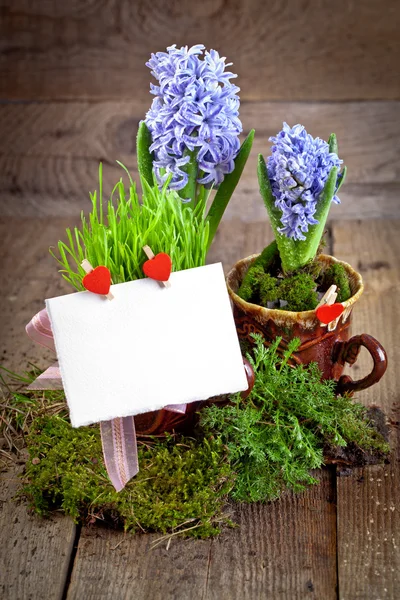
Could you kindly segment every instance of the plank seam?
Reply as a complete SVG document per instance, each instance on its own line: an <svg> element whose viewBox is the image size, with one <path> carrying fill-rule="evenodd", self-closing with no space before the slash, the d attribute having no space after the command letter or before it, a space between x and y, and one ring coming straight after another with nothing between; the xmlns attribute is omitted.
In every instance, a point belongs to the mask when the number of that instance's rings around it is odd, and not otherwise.
<svg viewBox="0 0 400 600"><path fill-rule="evenodd" d="M338 471L337 466L333 469L333 474L334 480L333 484L334 498L336 513L336 518L335 522L336 528L336 594L337 600L340 600L340 590L339 567L339 545L338 541L339 535L339 521L338 498Z"/></svg>
<svg viewBox="0 0 400 600"><path fill-rule="evenodd" d="M65 580L64 588L61 600L67 600L68 593L71 582L72 574L78 549L82 528L82 524L77 524L75 530L75 536L73 542L69 563Z"/></svg>
<svg viewBox="0 0 400 600"><path fill-rule="evenodd" d="M211 539L208 556L208 560L206 576L204 592L202 600L206 600L208 593L209 576L210 572L211 563L212 555L212 550L214 541L215 540Z"/></svg>

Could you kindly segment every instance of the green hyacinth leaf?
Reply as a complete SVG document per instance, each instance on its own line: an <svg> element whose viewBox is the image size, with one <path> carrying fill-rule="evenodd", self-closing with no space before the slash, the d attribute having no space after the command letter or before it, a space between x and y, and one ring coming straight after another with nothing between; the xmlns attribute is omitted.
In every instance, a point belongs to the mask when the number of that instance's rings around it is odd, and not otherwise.
<svg viewBox="0 0 400 600"><path fill-rule="evenodd" d="M344 166L342 171L340 175L341 175L339 180L339 176L338 179L339 183L338 183L336 191L336 195L338 193L344 182L347 174L347 168L348 167Z"/></svg>
<svg viewBox="0 0 400 600"><path fill-rule="evenodd" d="M330 172L325 184L324 188L319 197L317 204L317 209L315 213L314 218L319 221L318 224L310 226L307 234L306 235L307 239L301 243L307 245L307 254L308 258L307 262L311 260L315 257L321 240L323 235L332 200L336 192L336 188L338 172L338 167L333 167Z"/></svg>
<svg viewBox="0 0 400 600"><path fill-rule="evenodd" d="M242 145L235 159L235 167L233 171L226 175L217 192L208 213L207 218L209 225L209 234L208 249L209 249L223 215L231 197L239 181L245 166L251 150L255 132L253 128L249 133Z"/></svg>
<svg viewBox="0 0 400 600"><path fill-rule="evenodd" d="M332 153L336 153L337 156L338 154L338 145L336 136L333 132L329 138L328 143L329 147L329 151ZM337 183L337 188L335 193L337 194L344 182L347 174L347 167L345 166L344 165L340 174L338 174L336 185Z"/></svg>
<svg viewBox="0 0 400 600"><path fill-rule="evenodd" d="M336 153L338 156L338 146L336 134L332 133L329 138L328 141L329 149L330 153Z"/></svg>
<svg viewBox="0 0 400 600"><path fill-rule="evenodd" d="M282 263L282 266L285 272L297 269L296 254L296 242L277 231L282 227L281 219L282 213L280 209L275 206L275 198L273 195L268 175L266 163L262 154L258 155L258 177L260 192L267 210L274 233Z"/></svg>
<svg viewBox="0 0 400 600"><path fill-rule="evenodd" d="M137 162L140 178L146 181L151 186L153 186L153 155L150 151L150 147L152 143L152 137L150 132L144 121L142 121L139 126L137 136Z"/></svg>

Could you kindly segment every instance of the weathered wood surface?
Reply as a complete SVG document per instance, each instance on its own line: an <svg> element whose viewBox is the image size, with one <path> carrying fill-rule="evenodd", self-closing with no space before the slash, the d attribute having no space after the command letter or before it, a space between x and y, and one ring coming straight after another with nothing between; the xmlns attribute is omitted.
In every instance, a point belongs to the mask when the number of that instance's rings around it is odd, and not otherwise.
<svg viewBox="0 0 400 600"><path fill-rule="evenodd" d="M20 487L19 476L22 467L13 466L6 472L0 473L0 595L3 600L36 600L40 598L52 600L62 600L69 570L71 555L75 539L75 526L70 518L57 515L45 520L28 514L27 507L23 501L15 501L14 497Z"/></svg>
<svg viewBox="0 0 400 600"><path fill-rule="evenodd" d="M44 308L44 299L70 292L70 288L57 272L59 267L48 251L50 245L55 245L67 226L77 224L78 220L76 217L71 219L36 220L12 218L0 219L0 261L2 277L2 292L0 331L1 346L0 351L0 363L8 369L16 371L27 370L29 361L41 368L46 368L54 357L50 351L32 341L25 333L25 327L34 314Z"/></svg>
<svg viewBox="0 0 400 600"><path fill-rule="evenodd" d="M358 469L350 477L339 477L337 489L339 585L340 598L354 600L396 598L400 595L400 448L399 439L400 411L398 377L400 358L400 308L399 303L400 267L399 258L400 254L399 221L371 221L373 222L333 223L333 247L335 256L349 262L361 271L365 284L365 292L353 314L353 333L369 333L378 339L387 350L389 363L388 371L379 384L359 394L358 399L368 405L375 404L383 409L392 423L391 443L394 449L390 465ZM352 368L350 372L353 378L358 378L370 369L371 365L366 352L362 351L356 370Z"/></svg>
<svg viewBox="0 0 400 600"><path fill-rule="evenodd" d="M248 599L265 598L294 600L307 598L328 600L337 598L336 547L336 506L334 470L325 470L317 473L320 484L300 495L287 495L278 502L267 504L240 505L236 511L240 528L223 534L212 542L207 591L203 598L215 600Z"/></svg>
<svg viewBox="0 0 400 600"><path fill-rule="evenodd" d="M234 69L239 75L243 98L247 100L274 99L319 100L400 99L398 66L400 58L400 40L398 34L400 20L399 3L395 0L387 0L383 8L380 0L365 0L361 2L337 1L334 7L328 2L309 0L270 1L206 0L198 4L188 0L118 1L104 0L100 2L0 0L1 61L0 66L1 96L11 99L111 99L143 97L149 86L149 72L145 65L152 52L161 51L171 44L190 45L202 42L208 47L216 48L234 64Z"/></svg>
<svg viewBox="0 0 400 600"><path fill-rule="evenodd" d="M135 537L102 529L92 530L84 529L81 535L67 598L73 600L84 597L90 600L98 598L113 599L132 597L148 600L176 599L181 600L231 600L237 598L252 600L256 598L285 598L292 600L307 598L336 600L336 516L334 471L320 472L321 484L301 495L288 495L279 502L267 505L256 504L237 507L235 513L239 528L224 532L219 538L209 541L187 540L174 540L167 551L166 542L152 550L152 544L160 537L156 535L139 535Z"/></svg>
<svg viewBox="0 0 400 600"><path fill-rule="evenodd" d="M98 165L101 160L104 164L104 188L106 195L124 173L115 161L119 159L136 175L135 141L138 123L145 113L146 105L137 101L95 103L83 102L61 102L16 104L8 103L0 105L0 167L0 215L13 216L76 216L81 210L90 208L88 192L98 186ZM226 212L226 219L239 218L250 223L267 217L258 189L256 165L258 152L268 155L270 147L269 137L280 129L284 120L292 124L302 122L312 134L326 139L333 130L338 135L340 154L349 168L348 179L340 194L342 204L331 209L332 217L339 220L359 218L400 217L400 102L310 103L288 102L283 103L258 102L243 103L241 112L245 133L255 126L256 135L252 153L236 192Z"/></svg>
<svg viewBox="0 0 400 600"><path fill-rule="evenodd" d="M18 372L27 369L29 360L41 367L48 366L52 354L44 348L33 343L24 332L25 325L36 312L44 307L43 298L64 293L69 289L56 274L57 269L47 250L53 238L68 223L14 219L0 220L0 258L2 281L2 293L0 331L1 346L0 351L0 365ZM29 515L26 503L12 499L20 487L19 476L22 468L15 465L8 470L0 473L0 593L2 600L35 600L41 598L61 600L67 579L75 537L75 526L71 519L58 515L45 520Z"/></svg>

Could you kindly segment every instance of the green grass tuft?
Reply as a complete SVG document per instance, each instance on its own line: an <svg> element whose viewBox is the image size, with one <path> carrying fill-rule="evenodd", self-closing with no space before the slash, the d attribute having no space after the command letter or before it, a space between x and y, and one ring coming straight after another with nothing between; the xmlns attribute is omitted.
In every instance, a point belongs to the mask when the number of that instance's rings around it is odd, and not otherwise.
<svg viewBox="0 0 400 600"><path fill-rule="evenodd" d="M199 202L194 210L185 206L176 192L168 190L168 181L160 191L155 183L152 187L144 177L141 181L144 192L140 200L134 183L125 167L119 163L129 176L129 185L128 190L121 179L115 186L105 208L103 207L102 190L102 166L99 171L99 192L90 193L92 209L87 218L82 212L82 224L80 228L66 230L67 242L59 241L57 248L59 253L49 250L59 264L62 276L78 291L83 290L82 281L85 273L80 265L83 259L87 258L93 267L104 265L108 267L114 284L143 278L142 266L147 259L142 249L144 245L149 245L155 254L165 252L172 257L173 272L204 265L209 239L209 225L204 218L206 199Z"/></svg>

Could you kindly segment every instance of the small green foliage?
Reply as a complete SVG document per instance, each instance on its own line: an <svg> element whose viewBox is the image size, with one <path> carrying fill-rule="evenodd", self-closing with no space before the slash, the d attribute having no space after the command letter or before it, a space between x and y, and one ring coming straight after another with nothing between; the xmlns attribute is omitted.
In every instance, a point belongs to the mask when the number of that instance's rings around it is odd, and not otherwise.
<svg viewBox="0 0 400 600"><path fill-rule="evenodd" d="M337 302L343 302L349 299L352 296L349 279L347 272L345 268L342 264L338 263L332 263L329 268L325 271L324 276L324 286L327 290L332 284L336 284L338 288Z"/></svg>
<svg viewBox="0 0 400 600"><path fill-rule="evenodd" d="M343 302L352 296L348 274L344 266L339 263L333 263L327 270L323 271L324 266L322 262L317 259L309 262L303 267L294 272L283 274L281 268L276 241L265 248L258 258L250 265L237 292L243 300L266 307L272 302L276 302L276 308L295 312L311 310L315 309L318 304L318 291L325 292L333 283L338 286L338 302ZM277 300L281 300L285 303L280 305Z"/></svg>
<svg viewBox="0 0 400 600"><path fill-rule="evenodd" d="M278 249L276 241L274 241L265 247L261 253L257 258L253 264L254 266L258 265L262 266L264 271L267 272L271 270L276 270L280 266L280 262Z"/></svg>
<svg viewBox="0 0 400 600"><path fill-rule="evenodd" d="M335 381L321 381L321 374L316 364L300 365L294 368L289 365L291 355L299 345L299 339L292 340L280 359L277 351L282 338L277 339L268 349L264 347L261 336L254 335L256 345L253 359L249 356L256 373L255 387L249 397L244 400L237 394L232 405L221 407L215 405L203 409L200 415L200 422L206 433L212 434L226 446L231 464L237 475L232 497L240 501L258 501L275 499L286 489L300 491L316 481L310 474L310 470L323 465L323 449L325 442L343 447L352 440L365 450L377 449L385 453L390 449L382 438L370 425L366 417L366 409L361 405L352 403L349 397L335 397Z"/></svg>
<svg viewBox="0 0 400 600"><path fill-rule="evenodd" d="M140 202L135 185L128 172L130 188L126 189L122 179L115 186L108 201L106 215L103 215L102 182L102 170L100 165L99 176L99 193L90 194L93 208L87 220L82 213L82 226L73 230L66 229L67 243L60 241L58 245L58 257L52 250L50 251L61 267L61 275L78 290L83 290L82 279L85 273L81 265L82 259L87 258L93 267L104 265L110 269L113 284L143 278L142 266L147 258L142 249L144 245L149 245L155 254L166 251L171 257L174 271L205 265L209 234L209 226L204 217L206 198L199 202L194 210L185 206L176 192L168 190L168 180L161 191L154 182L152 186L148 182L149 173L145 158L145 148L143 148L143 170L141 181L144 192Z"/></svg>
<svg viewBox="0 0 400 600"><path fill-rule="evenodd" d="M152 440L138 445L139 473L118 494L110 483L104 466L99 429L95 427L83 427L75 430L64 418L44 416L36 419L31 426L27 441L30 459L26 467L27 482L23 491L36 512L45 516L53 507L61 507L65 513L77 520L83 515L122 522L126 531L155 531L164 533L187 528L187 534L199 537L206 537L219 531L218 523L229 521L222 513L224 503L233 483L233 476L225 456L221 441L204 439L200 442L190 438L170 436L158 441Z"/></svg>

